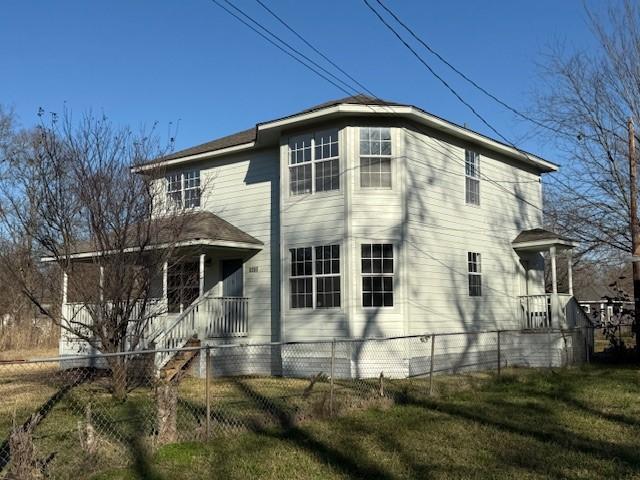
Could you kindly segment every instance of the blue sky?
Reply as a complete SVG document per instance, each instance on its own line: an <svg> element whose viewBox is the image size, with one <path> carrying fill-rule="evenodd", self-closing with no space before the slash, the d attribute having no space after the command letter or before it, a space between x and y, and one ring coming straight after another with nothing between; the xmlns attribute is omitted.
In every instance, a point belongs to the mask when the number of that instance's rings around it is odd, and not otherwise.
<svg viewBox="0 0 640 480"><path fill-rule="evenodd" d="M0 22L0 103L14 107L24 127L36 123L38 106L48 111L60 111L64 104L74 112L102 111L115 121L135 127L159 122L161 132L180 120L176 146L182 148L253 126L256 122L276 118L330 99L344 97L343 93L290 59L208 0L123 0L97 1L3 0ZM593 44L581 0L491 1L412 1L386 0L387 4L439 52L475 80L517 108L530 108L532 92L540 86L538 63L549 46L560 41L569 49ZM276 0L267 3L308 39L380 97L415 104L435 114L483 132L491 133L425 70L359 0L324 1ZM532 129L458 80L432 57L426 57L503 134L516 142ZM233 1L290 40L296 40L253 0ZM545 138L529 137L517 145L561 162L559 155Z"/></svg>

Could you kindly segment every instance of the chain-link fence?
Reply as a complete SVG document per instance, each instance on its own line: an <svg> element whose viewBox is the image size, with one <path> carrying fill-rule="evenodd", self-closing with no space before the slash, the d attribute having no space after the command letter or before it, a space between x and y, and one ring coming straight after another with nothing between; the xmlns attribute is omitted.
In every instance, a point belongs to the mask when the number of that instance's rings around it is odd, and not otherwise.
<svg viewBox="0 0 640 480"><path fill-rule="evenodd" d="M309 419L340 415L357 408L388 405L403 399L424 397L438 392L446 377L435 374L484 371L500 374L505 368L565 366L588 361L593 345L593 331L585 328L572 330L502 331L454 333L390 338L245 345L210 345L170 351L171 359L159 372L154 367L159 351L71 357L0 363L0 478L82 478L104 469L127 465L145 458L148 453L161 444L183 441L199 441L243 431L291 427Z"/></svg>

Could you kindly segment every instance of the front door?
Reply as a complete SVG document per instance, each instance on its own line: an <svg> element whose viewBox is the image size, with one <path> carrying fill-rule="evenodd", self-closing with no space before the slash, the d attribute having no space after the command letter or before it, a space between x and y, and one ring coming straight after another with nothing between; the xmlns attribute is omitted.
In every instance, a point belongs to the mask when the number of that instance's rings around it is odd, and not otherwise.
<svg viewBox="0 0 640 480"><path fill-rule="evenodd" d="M238 259L234 259L232 260L223 260L222 263L223 291L223 297L244 297L243 284L243 261Z"/></svg>

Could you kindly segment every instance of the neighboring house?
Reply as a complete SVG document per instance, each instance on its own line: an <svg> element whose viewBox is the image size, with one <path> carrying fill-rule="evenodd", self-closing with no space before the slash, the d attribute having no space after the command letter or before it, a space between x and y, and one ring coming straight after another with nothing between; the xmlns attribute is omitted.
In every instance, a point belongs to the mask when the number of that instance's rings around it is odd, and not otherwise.
<svg viewBox="0 0 640 480"><path fill-rule="evenodd" d="M260 123L253 128L169 155L154 164L135 166L136 172L149 174L159 163L169 174L157 180L170 201L190 211L189 229L180 243L196 252L191 260L167 271L158 287L159 301L167 305L169 319L154 340L155 346L184 345L191 334L208 344L234 342L241 336L243 343L280 342L414 335L443 332L507 329L530 331L543 328L575 326L578 315L570 292L545 294L543 252L551 252L552 265L569 258L573 242L543 229L541 175L558 170L556 165L411 106L358 95L325 103L286 117ZM61 353L70 353L70 342L61 343ZM193 320L194 329L178 328ZM78 260L93 253L75 252ZM531 334L532 346L540 335ZM77 306L65 306L67 313Z"/></svg>

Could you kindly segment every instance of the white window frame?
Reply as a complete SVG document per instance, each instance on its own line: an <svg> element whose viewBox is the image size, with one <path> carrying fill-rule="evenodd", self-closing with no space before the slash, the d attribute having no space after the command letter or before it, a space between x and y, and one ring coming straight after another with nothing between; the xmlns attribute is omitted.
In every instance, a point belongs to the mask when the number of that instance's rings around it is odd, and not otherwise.
<svg viewBox="0 0 640 480"><path fill-rule="evenodd" d="M398 264L396 258L397 249L394 243L390 242L365 242L360 244L360 304L363 309L381 309L379 308L392 309L397 305L398 299L396 288L396 283L395 278ZM383 283L385 278L390 278L391 284L392 305L384 305L384 288L381 293L383 296L383 305L364 305L364 298L365 293L364 286L364 278L371 278L372 283L374 278L382 278ZM364 259L370 259L373 267L373 260L377 259L381 260L381 272L366 272L363 266ZM384 252L385 245L391 245L391 272L384 272L384 261L389 259L389 257L385 257ZM372 249L371 257L363 257L362 253L363 247L368 245ZM373 246L380 245L381 249L381 257L373 257ZM371 291L373 296L373 288Z"/></svg>
<svg viewBox="0 0 640 480"><path fill-rule="evenodd" d="M340 138L340 129L328 129L306 134L290 137L288 143L288 173L289 177L288 188L290 197L320 193L327 193L340 191L341 187L340 156L341 145ZM334 162L337 162L337 173L335 177L336 184L335 188L323 189L317 189L318 171L319 167L324 167ZM291 187L291 180L294 176L294 171L306 166L310 167L310 186L309 191L298 192L294 193ZM305 150L309 150L309 159L305 161ZM329 155L324 157L325 149L329 149Z"/></svg>
<svg viewBox="0 0 640 480"><path fill-rule="evenodd" d="M167 204L169 209L199 209L202 204L201 173L200 169L192 169L179 172L174 172L165 176L165 187ZM193 192L197 192L197 205L193 205L187 206L187 192ZM180 187L175 189L170 189L172 183L177 183ZM179 193L179 202L172 197ZM194 185L186 186L193 181Z"/></svg>
<svg viewBox="0 0 640 480"><path fill-rule="evenodd" d="M314 305L314 268L313 247L303 246L305 247L294 247L289 249L290 260L289 261L289 275L288 282L289 304L289 308L293 310L299 310L312 309ZM312 301L311 306L295 307L294 308L292 300L293 290L291 286L293 280L302 280L311 279L311 291ZM296 273L294 276L294 271L293 264L299 261L291 259L291 255L295 250L297 258L297 251L309 249L311 250L310 260L311 264L311 270L309 274L305 273L301 275ZM306 262L307 260L303 258L302 262ZM308 293L306 290L305 295Z"/></svg>
<svg viewBox="0 0 640 480"><path fill-rule="evenodd" d="M477 252L467 252L467 260L468 282L467 280L468 288L468 295L471 297L483 297L482 288L482 266L481 253ZM472 293L471 283L470 281L472 277L479 279L479 285L478 283L479 293L477 294Z"/></svg>
<svg viewBox="0 0 640 480"><path fill-rule="evenodd" d="M477 152L466 148L465 153L465 203L469 205L480 206L480 154ZM477 186L477 195L475 199L472 199L469 194L470 190L470 184Z"/></svg>
<svg viewBox="0 0 640 480"><path fill-rule="evenodd" d="M309 246L293 247L289 248L289 264L288 295L289 309L294 310L313 310L317 309L322 310L341 310L344 299L343 295L342 272L342 249L339 243L332 244L315 245ZM317 280L331 277L338 277L339 286L340 306L318 306L318 296ZM311 291L312 297L312 306L298 307L293 307L292 297L291 280L303 279L310 278L312 287ZM324 273L318 273L317 264L318 259L316 249L326 247L332 248L337 246L338 252L338 272ZM293 263L291 260L291 254L292 250L306 249L311 248L311 273L308 275L293 275ZM334 257L331 257L331 261L334 261ZM323 257L322 261L327 260Z"/></svg>
<svg viewBox="0 0 640 480"><path fill-rule="evenodd" d="M389 190L393 189L393 150L393 132L391 127L369 127L359 127L357 144L358 146L358 184L360 189L365 190ZM363 185L362 178L362 159L377 160L388 160L389 166L389 185L380 185L370 186ZM362 153L362 136L363 132L368 132L368 142L372 142L372 131L379 131L379 137L380 149L376 154L370 151L371 143L369 146L369 153ZM382 130L387 130L389 134L389 140L382 140ZM389 144L389 153L382 153L384 144ZM379 173L382 177L382 168Z"/></svg>

